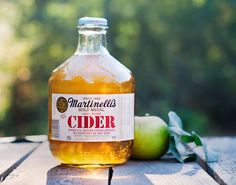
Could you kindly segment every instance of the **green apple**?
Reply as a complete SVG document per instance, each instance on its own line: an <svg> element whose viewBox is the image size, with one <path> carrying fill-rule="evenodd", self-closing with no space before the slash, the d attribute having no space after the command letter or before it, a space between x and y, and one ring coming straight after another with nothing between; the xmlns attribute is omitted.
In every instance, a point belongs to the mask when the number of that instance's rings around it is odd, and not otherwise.
<svg viewBox="0 0 236 185"><path fill-rule="evenodd" d="M167 151L169 146L169 141L170 133L169 133L167 124L160 118L156 116L145 116L141 117L135 116L135 123L134 142L132 152L132 158L137 159L151 160L159 158L164 155Z"/></svg>

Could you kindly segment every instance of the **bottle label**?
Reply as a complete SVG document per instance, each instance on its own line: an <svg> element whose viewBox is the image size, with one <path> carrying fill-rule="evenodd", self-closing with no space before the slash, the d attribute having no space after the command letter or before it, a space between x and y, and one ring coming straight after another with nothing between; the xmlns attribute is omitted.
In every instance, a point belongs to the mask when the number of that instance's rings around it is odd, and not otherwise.
<svg viewBox="0 0 236 185"><path fill-rule="evenodd" d="M130 140L134 138L134 96L133 92L128 94L52 94L52 125L51 130L52 136L52 140L69 141L87 142L110 141L117 141Z"/></svg>

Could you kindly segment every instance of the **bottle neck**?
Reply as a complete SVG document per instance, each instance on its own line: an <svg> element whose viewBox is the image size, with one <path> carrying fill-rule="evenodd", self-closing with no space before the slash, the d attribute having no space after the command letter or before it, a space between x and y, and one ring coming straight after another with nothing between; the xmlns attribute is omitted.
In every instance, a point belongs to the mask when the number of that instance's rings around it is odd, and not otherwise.
<svg viewBox="0 0 236 185"><path fill-rule="evenodd" d="M94 54L108 52L106 48L107 44L106 43L106 31L105 29L97 28L84 28L79 30L79 34L77 50L76 50L75 54Z"/></svg>

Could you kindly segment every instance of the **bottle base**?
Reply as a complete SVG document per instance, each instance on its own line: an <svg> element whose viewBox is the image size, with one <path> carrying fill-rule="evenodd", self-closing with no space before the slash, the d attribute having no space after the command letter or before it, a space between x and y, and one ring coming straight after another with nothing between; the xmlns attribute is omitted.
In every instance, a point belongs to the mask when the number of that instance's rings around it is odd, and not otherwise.
<svg viewBox="0 0 236 185"><path fill-rule="evenodd" d="M49 139L50 149L54 157L62 164L69 165L82 168L91 168L108 167L113 165L125 163L128 159L131 153L131 149L133 140L122 141L118 142L73 142L57 141Z"/></svg>
<svg viewBox="0 0 236 185"><path fill-rule="evenodd" d="M99 169L108 168L113 166L113 164L70 164L62 163L63 166L71 167L76 168L91 169Z"/></svg>

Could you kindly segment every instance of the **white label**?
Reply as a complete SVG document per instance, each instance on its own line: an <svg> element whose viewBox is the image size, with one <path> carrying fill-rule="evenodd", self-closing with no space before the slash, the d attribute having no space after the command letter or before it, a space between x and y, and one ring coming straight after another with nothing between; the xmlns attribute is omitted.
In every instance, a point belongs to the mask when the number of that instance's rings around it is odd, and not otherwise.
<svg viewBox="0 0 236 185"><path fill-rule="evenodd" d="M133 92L128 94L52 94L52 140L69 141L89 142L98 141L115 141L130 140L134 138L134 96Z"/></svg>

